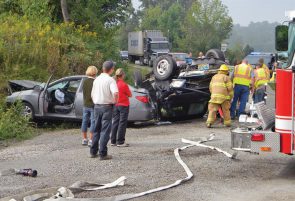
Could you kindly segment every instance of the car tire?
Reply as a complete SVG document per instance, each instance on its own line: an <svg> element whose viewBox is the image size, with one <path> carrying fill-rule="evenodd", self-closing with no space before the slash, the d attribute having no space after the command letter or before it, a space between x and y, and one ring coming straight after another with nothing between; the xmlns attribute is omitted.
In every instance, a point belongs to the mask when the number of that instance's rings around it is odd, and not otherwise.
<svg viewBox="0 0 295 201"><path fill-rule="evenodd" d="M205 56L207 58L214 58L220 60L225 61L225 57L223 52L221 50L217 49L211 49L209 50L208 50Z"/></svg>
<svg viewBox="0 0 295 201"><path fill-rule="evenodd" d="M159 80L164 81L169 79L173 77L175 73L177 66L176 62L172 57L167 55L165 55L158 57L154 62L153 68L153 72L155 76L156 79Z"/></svg>
<svg viewBox="0 0 295 201"><path fill-rule="evenodd" d="M34 118L34 110L31 104L26 102L24 102L23 105L23 109L22 114L26 117L30 119L28 120L33 120Z"/></svg>
<svg viewBox="0 0 295 201"><path fill-rule="evenodd" d="M135 87L139 88L140 87L142 86L143 78L141 72L139 70L135 70L134 73L134 81Z"/></svg>

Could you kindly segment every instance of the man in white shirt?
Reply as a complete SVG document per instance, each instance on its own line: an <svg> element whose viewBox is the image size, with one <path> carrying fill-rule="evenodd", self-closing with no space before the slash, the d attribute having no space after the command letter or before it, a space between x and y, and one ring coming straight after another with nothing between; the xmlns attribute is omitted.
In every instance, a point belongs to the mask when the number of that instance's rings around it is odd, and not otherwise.
<svg viewBox="0 0 295 201"><path fill-rule="evenodd" d="M90 149L90 154L92 158L96 157L99 150L99 155L101 160L108 160L112 158L112 156L107 154L107 145L110 138L112 120L112 116L113 106L117 101L118 97L118 90L116 82L110 75L114 72L114 63L111 61L105 61L103 64L103 72L94 80L91 95L94 104L95 130L92 142L92 145Z"/></svg>

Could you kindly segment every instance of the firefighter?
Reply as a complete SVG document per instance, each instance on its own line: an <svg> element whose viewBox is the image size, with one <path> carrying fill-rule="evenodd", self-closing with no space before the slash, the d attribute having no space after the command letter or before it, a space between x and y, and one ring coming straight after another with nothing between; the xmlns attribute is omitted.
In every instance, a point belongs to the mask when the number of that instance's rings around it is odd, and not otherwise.
<svg viewBox="0 0 295 201"><path fill-rule="evenodd" d="M264 59L262 58L260 58L258 62L258 66L262 67L264 69L267 74L268 79L270 79L270 71L268 67L264 62Z"/></svg>
<svg viewBox="0 0 295 201"><path fill-rule="evenodd" d="M228 77L229 71L229 69L227 65L223 64L224 65L221 65L217 74L213 76L210 85L211 99L210 99L208 107L209 113L207 121L207 127L210 128L214 122L216 118L216 113L219 109L221 106L222 111L223 111L224 123L225 126L231 126L230 110L230 102L233 96L233 88L231 80L229 76Z"/></svg>
<svg viewBox="0 0 295 201"><path fill-rule="evenodd" d="M269 82L269 75L268 73L262 65L258 65L256 69L257 70L254 70L253 86L252 88L254 95L254 103L258 103L263 101L265 96L266 88L265 84Z"/></svg>
<svg viewBox="0 0 295 201"><path fill-rule="evenodd" d="M236 66L235 67L233 75L234 93L234 97L231 106L230 111L232 120L233 119L235 119L236 115L236 109L237 103L239 100L240 104L238 113L238 117L245 112L246 103L247 103L250 92L251 78L252 71L252 67L249 65L247 60L243 60L242 63Z"/></svg>

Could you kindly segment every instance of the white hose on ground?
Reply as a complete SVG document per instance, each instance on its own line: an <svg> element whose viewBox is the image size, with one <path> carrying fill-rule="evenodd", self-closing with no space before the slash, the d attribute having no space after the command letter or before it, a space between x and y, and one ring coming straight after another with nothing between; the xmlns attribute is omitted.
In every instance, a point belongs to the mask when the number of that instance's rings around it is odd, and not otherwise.
<svg viewBox="0 0 295 201"><path fill-rule="evenodd" d="M207 148L217 151L232 159L236 158L236 153L232 154L226 152L218 148L212 146L208 146L201 143L211 141L214 139L215 135L211 134L208 138L203 138L198 142L182 139L182 142L190 145L179 148L175 148L174 153L175 157L179 163L185 171L187 175L185 178L177 180L173 183L169 185L163 186L153 189L139 193L129 194L124 194L111 197L101 198L74 198L73 193L85 191L90 191L106 189L124 185L124 181L126 180L126 177L121 177L115 181L111 183L102 185L84 182L77 182L68 188L63 187L58 190L57 194L46 199L42 199L45 201L118 201L127 200L140 197L157 192L169 189L170 188L175 187L185 182L190 180L193 176L193 174L189 168L184 162L181 158L179 152L191 147L195 146ZM23 199L25 201L34 201L38 198L43 198L44 194L37 194L28 196ZM90 187L94 185L96 187ZM13 199L9 200L12 201Z"/></svg>

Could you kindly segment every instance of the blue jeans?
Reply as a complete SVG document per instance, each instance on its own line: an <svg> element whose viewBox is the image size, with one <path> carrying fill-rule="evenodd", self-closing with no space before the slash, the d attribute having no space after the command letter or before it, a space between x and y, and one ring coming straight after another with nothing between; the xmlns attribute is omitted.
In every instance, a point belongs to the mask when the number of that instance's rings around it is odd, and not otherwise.
<svg viewBox="0 0 295 201"><path fill-rule="evenodd" d="M90 154L92 155L96 155L99 148L99 155L102 157L107 155L107 150L108 152L107 145L110 138L112 123L112 118L113 106L111 105L95 105L94 109L95 127L94 133L92 141L92 145L90 149Z"/></svg>
<svg viewBox="0 0 295 201"><path fill-rule="evenodd" d="M248 86L236 84L234 88L234 97L231 106L230 110L231 116L231 118L234 118L236 115L236 107L238 100L240 103L238 114L238 117L245 112L246 103L247 103L250 92L250 90Z"/></svg>
<svg viewBox="0 0 295 201"><path fill-rule="evenodd" d="M84 107L83 108L83 116L82 120L81 131L86 133L87 131L87 129L90 121L90 132L93 133L94 131L95 125L94 112L94 108Z"/></svg>
<svg viewBox="0 0 295 201"><path fill-rule="evenodd" d="M258 103L264 101L265 91L266 93L266 88L264 87L261 88L256 90L254 96L254 103Z"/></svg>

